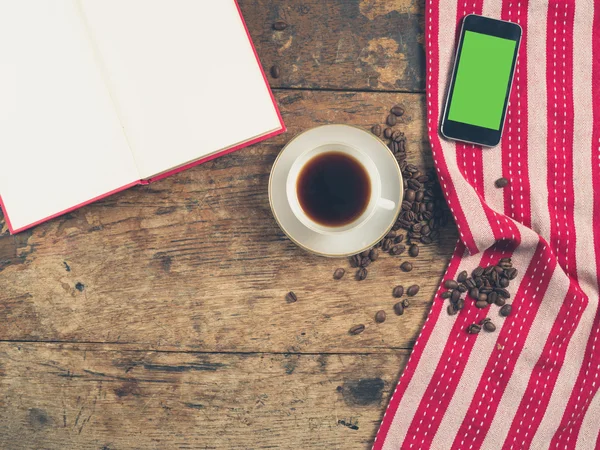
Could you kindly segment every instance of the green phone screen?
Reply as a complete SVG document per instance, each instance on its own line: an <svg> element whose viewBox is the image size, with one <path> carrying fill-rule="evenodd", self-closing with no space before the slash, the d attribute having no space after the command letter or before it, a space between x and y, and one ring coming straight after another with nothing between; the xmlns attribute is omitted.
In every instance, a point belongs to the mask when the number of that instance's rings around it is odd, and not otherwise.
<svg viewBox="0 0 600 450"><path fill-rule="evenodd" d="M455 83L449 110L448 119L454 121L496 130L500 129L506 95L509 85L513 59L516 45L516 41L465 30L461 52L455 77Z"/></svg>

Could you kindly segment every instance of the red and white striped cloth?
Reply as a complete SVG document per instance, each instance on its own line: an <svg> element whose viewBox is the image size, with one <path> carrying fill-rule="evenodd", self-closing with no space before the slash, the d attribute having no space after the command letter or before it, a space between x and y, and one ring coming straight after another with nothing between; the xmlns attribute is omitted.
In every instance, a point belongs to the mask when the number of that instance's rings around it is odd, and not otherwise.
<svg viewBox="0 0 600 450"><path fill-rule="evenodd" d="M444 278L455 278L458 272L497 262L502 257L511 257L520 274L510 285L513 314L505 319L499 317L496 306L489 311L477 309L471 304L454 317L446 314L447 303L437 295L428 318L390 402L374 444L374 449L453 449L600 448L600 318L598 281L600 277L600 1L586 0L521 1L517 0L427 0L425 24L429 136L440 182L459 229L460 239ZM524 32L501 146L491 149L441 140L438 134L438 123L454 53L459 21L470 12L519 23ZM497 332L468 335L464 329L489 315L497 326ZM494 181L503 176L512 181L505 189L494 188Z"/></svg>

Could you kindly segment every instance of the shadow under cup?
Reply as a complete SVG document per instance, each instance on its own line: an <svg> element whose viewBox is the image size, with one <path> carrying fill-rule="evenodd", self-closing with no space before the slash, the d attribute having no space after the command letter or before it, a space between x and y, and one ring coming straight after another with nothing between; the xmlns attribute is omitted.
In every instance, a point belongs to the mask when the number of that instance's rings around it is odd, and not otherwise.
<svg viewBox="0 0 600 450"><path fill-rule="evenodd" d="M344 143L332 142L301 153L294 162L288 175L286 186L287 199L294 214L303 225L316 232L324 235L344 232L356 229L365 224L376 212L380 208L387 210L393 210L397 205L394 201L382 198L381 178L376 165L367 153ZM339 179L340 187L345 186L355 187L354 183L360 184L365 193L368 188L365 184L370 183L370 192L367 199L361 198L356 200L362 213L348 222L344 222L340 225L331 225L327 223L320 223L313 219L302 206L300 179L304 185L305 171L318 171L321 165L326 166L331 165L335 160L341 165L354 166L355 171L349 170L348 174L352 179ZM328 195L323 195L318 190L312 195L324 202ZM335 183L336 176L327 181ZM321 173L321 178L332 174ZM328 207L327 203L321 203L321 207ZM332 203L331 207L336 207ZM335 209L330 209L330 213Z"/></svg>

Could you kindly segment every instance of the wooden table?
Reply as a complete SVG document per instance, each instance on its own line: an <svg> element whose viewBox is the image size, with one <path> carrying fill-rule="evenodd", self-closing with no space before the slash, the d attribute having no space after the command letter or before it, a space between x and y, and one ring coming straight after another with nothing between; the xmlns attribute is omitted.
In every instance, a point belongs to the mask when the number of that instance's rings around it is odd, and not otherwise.
<svg viewBox="0 0 600 450"><path fill-rule="evenodd" d="M384 257L371 266L368 280L357 282L349 275L337 283L331 278L335 267L348 267L348 261L320 258L303 252L286 239L272 218L267 197L268 173L280 149L294 134L323 123L347 123L367 128L384 120L390 107L399 102L407 108L401 126L408 138L409 161L432 167L426 131L424 87L423 4L407 0L243 0L239 1L264 66L280 65L282 76L271 81L289 131L283 135L154 184L132 189L13 237L3 227L0 243L0 449L298 448L369 448L388 400L429 309L432 297L458 236L453 226L447 227L437 243L423 247L411 274L400 273L401 258ZM419 283L422 289L403 316L393 315L391 290L395 285ZM379 308L388 311L387 322L377 325L372 318ZM367 331L357 337L348 334L349 327L364 322ZM271 27L278 18L290 23L288 30L274 32ZM292 289L298 296L297 303L287 303L283 296ZM230 126L245 119L243 103Z"/></svg>

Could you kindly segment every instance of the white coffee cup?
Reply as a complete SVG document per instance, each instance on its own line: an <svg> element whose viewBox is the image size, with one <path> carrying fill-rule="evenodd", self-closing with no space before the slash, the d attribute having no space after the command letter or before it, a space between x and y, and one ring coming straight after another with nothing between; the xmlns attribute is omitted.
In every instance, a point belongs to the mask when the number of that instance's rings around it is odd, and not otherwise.
<svg viewBox="0 0 600 450"><path fill-rule="evenodd" d="M378 208L389 210L395 209L397 205L395 201L383 198L381 194L382 190L380 174L374 162L365 152L346 143L336 142L331 142L315 148L306 150L297 157L290 170L287 178L286 187L287 198L291 209L299 221L308 228L320 234L328 234L339 233L357 229L369 220L376 212ZM357 219L343 226L326 226L313 221L304 211L298 198L297 181L302 170L309 161L318 156L329 152L343 153L355 159L362 165L369 177L371 186L371 194L367 205L364 211Z"/></svg>

